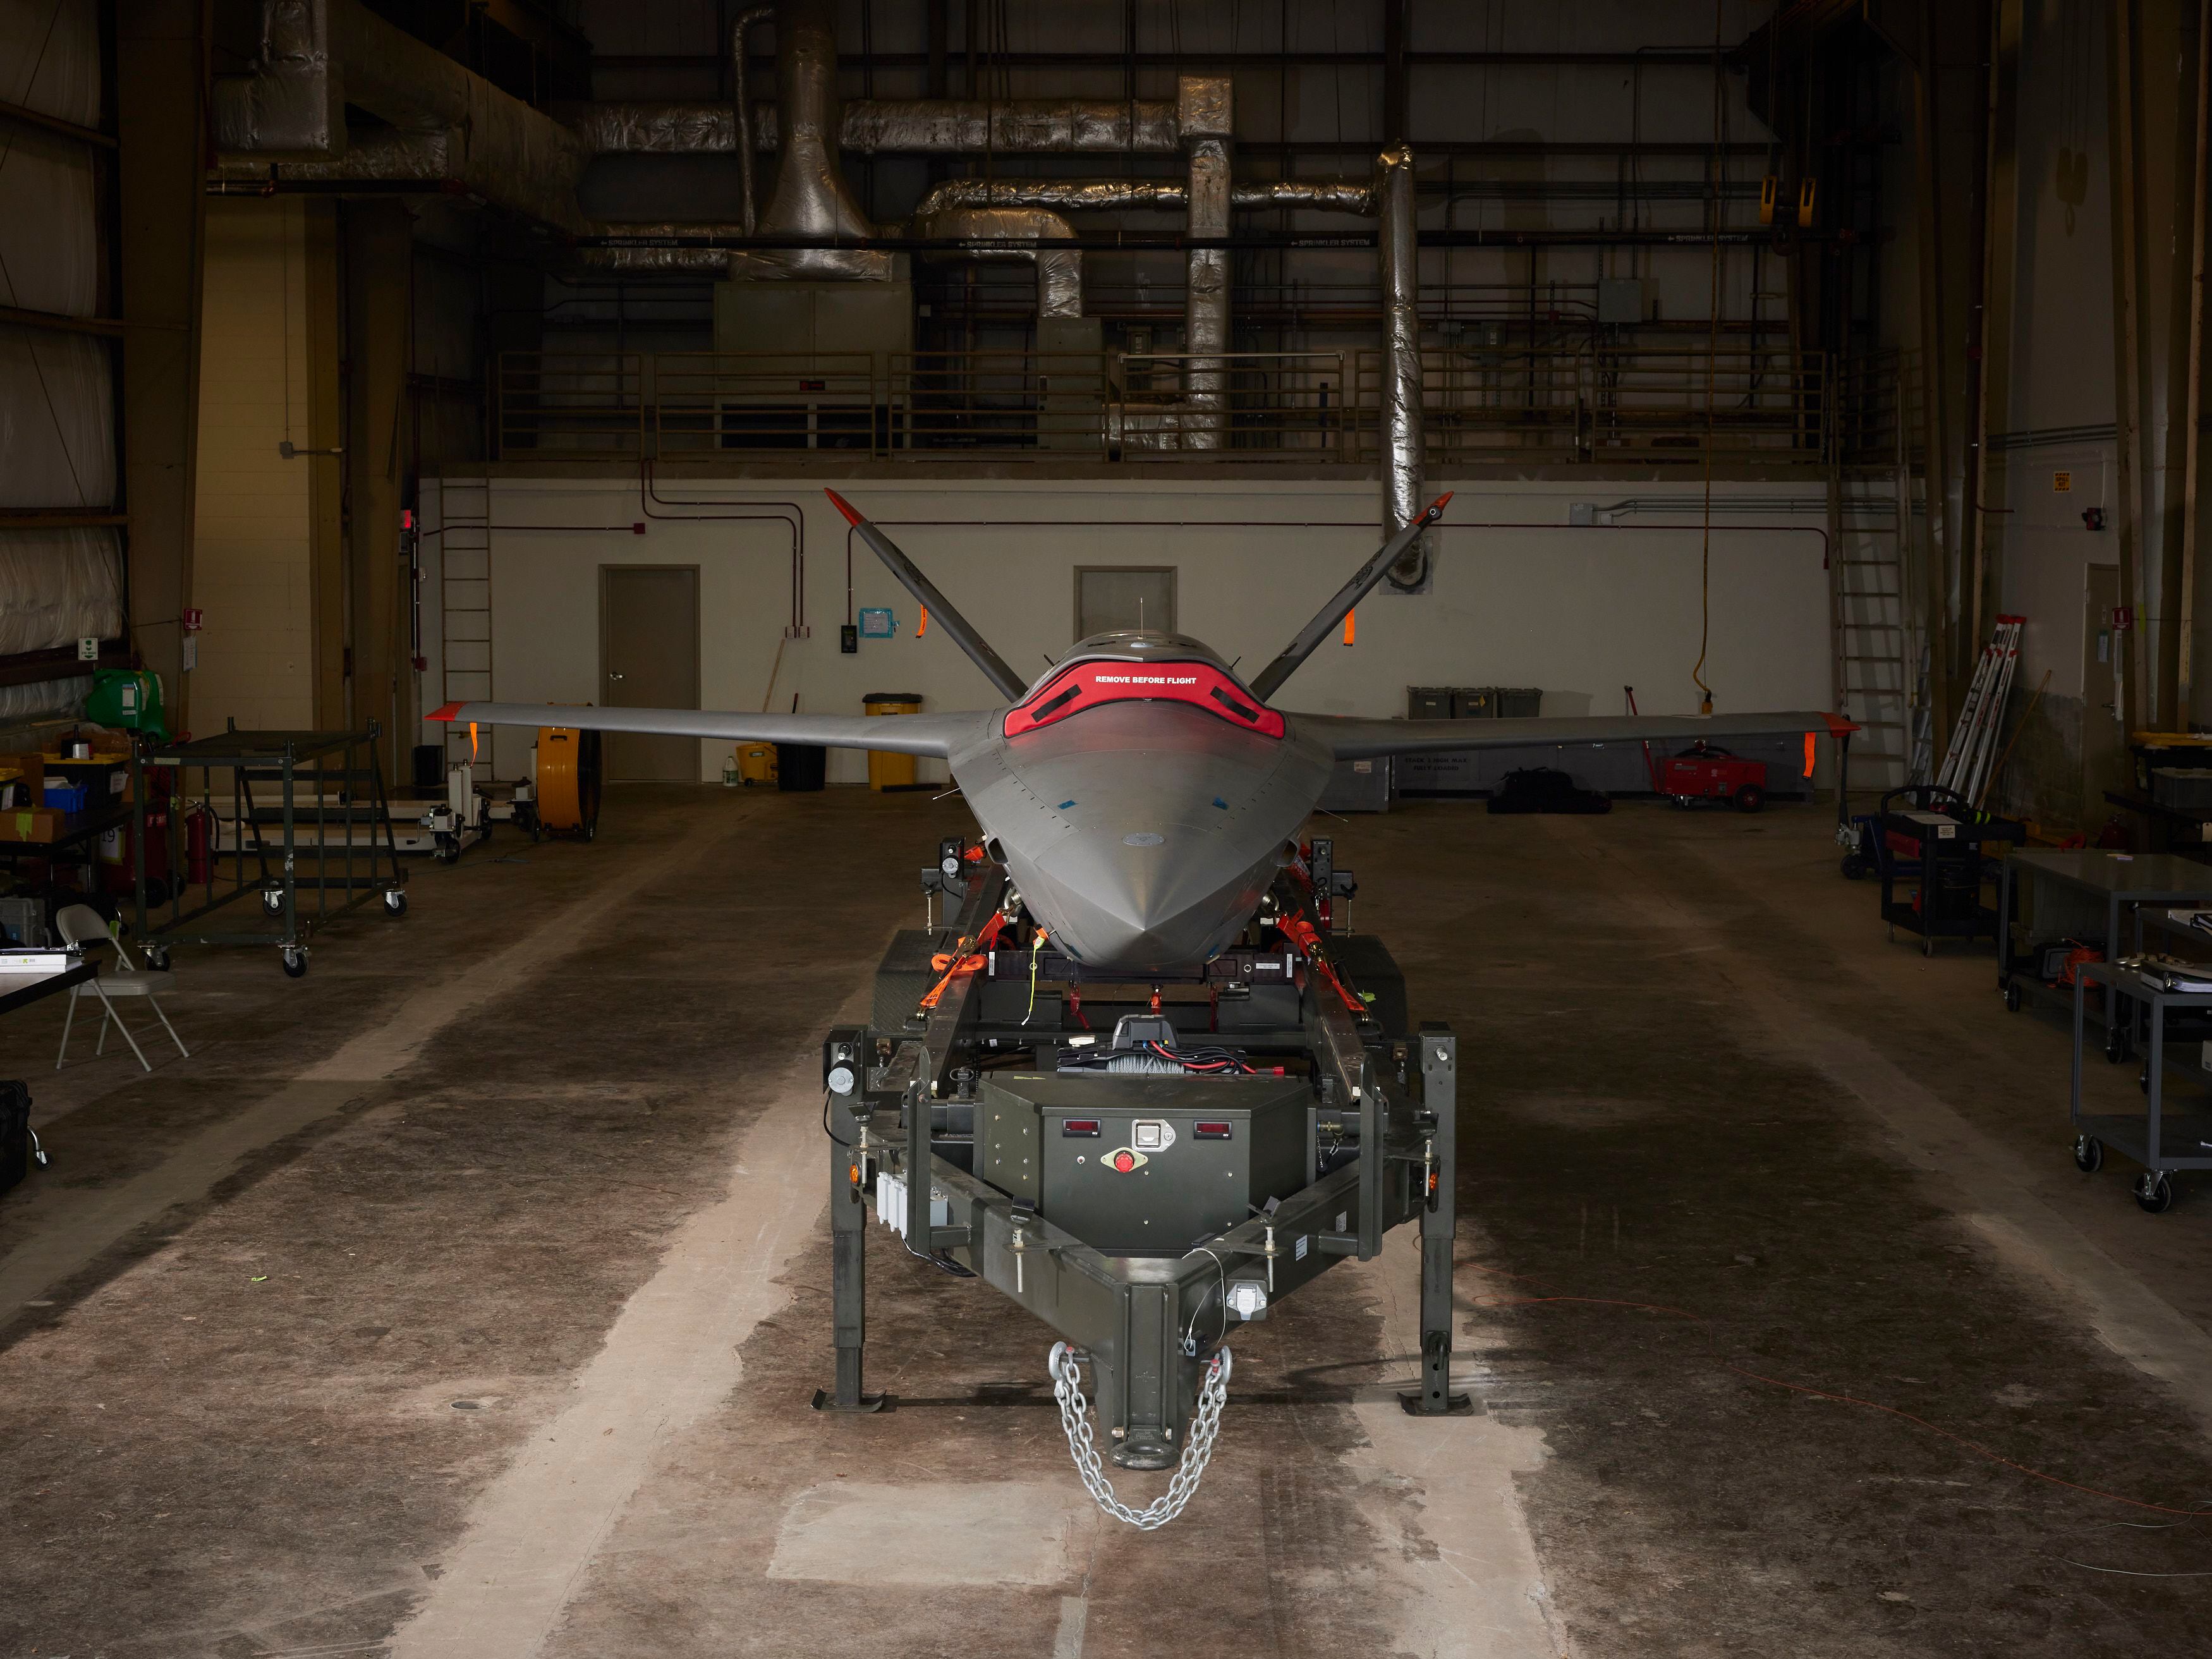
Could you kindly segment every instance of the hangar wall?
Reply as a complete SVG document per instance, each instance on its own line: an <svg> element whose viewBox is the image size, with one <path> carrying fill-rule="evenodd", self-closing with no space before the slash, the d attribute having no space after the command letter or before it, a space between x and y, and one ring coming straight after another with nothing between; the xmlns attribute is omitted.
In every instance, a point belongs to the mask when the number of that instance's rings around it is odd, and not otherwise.
<svg viewBox="0 0 2212 1659"><path fill-rule="evenodd" d="M293 197L268 202L216 200L208 208L195 520L194 603L206 617L192 680L194 729L216 732L234 718L241 728L307 729L313 726L312 599L315 476L326 464L307 456L285 459L278 446L289 438L300 449L315 447L308 434L307 201Z"/></svg>
<svg viewBox="0 0 2212 1659"><path fill-rule="evenodd" d="M662 483L654 514L708 513L753 501L799 502L805 515L805 611L811 636L776 647L791 609L790 538L782 523L643 519L635 480L498 478L490 489L492 688L500 700L586 702L599 698L599 567L611 563L698 565L702 575L702 700L708 708L759 709L766 700L812 712L858 712L867 691L920 691L932 710L986 705L989 688L938 629L916 639L915 605L864 547L852 559L853 605L892 608L900 635L841 655L836 629L846 618L846 527L813 481ZM1358 611L1356 645L1325 647L1283 694L1286 705L1322 712L1401 715L1408 684L1539 685L1547 714L1619 713L1629 684L1645 713L1693 713L1699 633L1700 496L1697 485L1439 480L1455 494L1431 594L1372 598ZM1034 672L1072 642L1076 566L1171 566L1178 572L1178 625L1252 670L1289 638L1376 545L1372 480L1123 481L899 479L842 481L836 486L881 521L1020 672ZM1819 708L1830 702L1828 586L1817 486L1720 485L1711 568L1712 635L1706 672L1721 708ZM455 490L456 514L483 511L479 483L425 481L423 707L441 702L436 603L442 489ZM1613 525L1569 526L1572 502L1612 503L1632 493L1645 506ZM528 735L501 732L491 756L498 776L524 770ZM864 777L862 757L832 754L833 782ZM702 744L701 776L719 778L725 752ZM1452 526L1475 520L1545 526L1490 531ZM1747 529L1746 520L1791 521L1789 530ZM1076 520L1057 532L1007 520ZM1652 510L1658 497L1679 498L1680 514ZM605 532L525 526L608 525Z"/></svg>

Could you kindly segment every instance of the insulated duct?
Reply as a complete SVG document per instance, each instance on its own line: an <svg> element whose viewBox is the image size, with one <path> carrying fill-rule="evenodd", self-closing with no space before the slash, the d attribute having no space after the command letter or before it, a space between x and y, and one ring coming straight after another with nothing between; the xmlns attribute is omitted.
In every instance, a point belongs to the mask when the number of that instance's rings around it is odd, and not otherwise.
<svg viewBox="0 0 2212 1659"><path fill-rule="evenodd" d="M1213 449L1222 447L1225 422L1227 364L1222 356L1206 355L1227 352L1231 337L1231 276L1229 251L1219 247L1191 249L1187 255L1185 390L1194 419L1185 428L1185 448ZM1226 237L1229 233L1230 183L1226 142L1209 137L1195 142L1191 148L1188 229L1192 237Z"/></svg>
<svg viewBox="0 0 2212 1659"><path fill-rule="evenodd" d="M915 100L843 102L838 122L838 149L858 154L934 154L1123 152L1175 153L1180 147L1175 105L1164 101L1136 104L1133 143L1130 106L1126 102L1059 100L1017 100L997 102ZM570 106L561 112L586 149L598 154L726 153L738 148L732 106L720 103L613 101ZM778 125L757 105L751 108L755 154L776 152L781 147Z"/></svg>
<svg viewBox="0 0 2212 1659"><path fill-rule="evenodd" d="M1036 269L1038 318L1073 319L1082 317L1082 255L1074 248L1054 250L1040 246L993 246L994 240L1073 239L1074 229L1062 216L1045 210L1006 207L947 207L910 222L915 236L931 239L961 239L972 244L959 253L941 258L1033 260Z"/></svg>
<svg viewBox="0 0 2212 1659"><path fill-rule="evenodd" d="M1386 538L1396 535L1423 512L1423 390L1419 343L1417 222L1414 159L1409 148L1401 145L1378 157L1376 193L1380 206L1383 301L1383 392L1382 526ZM1419 592L1428 581L1429 564L1424 534L1391 568L1388 580L1401 591Z"/></svg>
<svg viewBox="0 0 2212 1659"><path fill-rule="evenodd" d="M838 136L837 58L835 0L776 0L779 161L775 191L758 222L759 234L862 239L877 234L847 188L842 171ZM728 260L732 276L888 280L892 272L892 255L877 251L807 248L738 253Z"/></svg>
<svg viewBox="0 0 2212 1659"><path fill-rule="evenodd" d="M940 154L1176 151L1182 140L1176 105L1168 103L1073 100L1028 100L991 102L972 100L885 100L854 103L846 109L842 136L844 146L858 153Z"/></svg>
<svg viewBox="0 0 2212 1659"><path fill-rule="evenodd" d="M249 76L214 77L210 108L218 149L336 157L344 153L347 139L343 110L348 94L331 53L329 0L263 0L255 71Z"/></svg>
<svg viewBox="0 0 2212 1659"><path fill-rule="evenodd" d="M343 124L335 126L323 157L307 164L276 163L277 179L418 179L457 188L505 209L573 233L586 228L575 202L575 185L586 157L585 148L568 129L497 88L440 52L377 17L356 0L296 0L325 16L327 55L345 100L368 109L401 131L358 158L342 155ZM213 171L217 180L252 181L270 176L268 163L240 159L281 151L276 140L295 148L299 131L265 131L253 126L252 112L258 107L289 107L276 89L260 86L277 76L265 64L263 71L219 94L219 147L234 154Z"/></svg>
<svg viewBox="0 0 2212 1659"><path fill-rule="evenodd" d="M1149 210L1182 210L1189 202L1187 181L1139 179L1049 179L966 178L945 180L933 188L916 210L916 218L952 207L1042 207L1060 211ZM1339 179L1232 184L1230 194L1232 208L1299 207L1370 214L1375 210L1372 185Z"/></svg>
<svg viewBox="0 0 2212 1659"><path fill-rule="evenodd" d="M752 234L757 222L756 151L745 40L751 27L775 15L773 5L762 5L741 13L732 25L734 143L738 159L741 193L741 222L747 235ZM707 149L703 143L692 146L693 150Z"/></svg>

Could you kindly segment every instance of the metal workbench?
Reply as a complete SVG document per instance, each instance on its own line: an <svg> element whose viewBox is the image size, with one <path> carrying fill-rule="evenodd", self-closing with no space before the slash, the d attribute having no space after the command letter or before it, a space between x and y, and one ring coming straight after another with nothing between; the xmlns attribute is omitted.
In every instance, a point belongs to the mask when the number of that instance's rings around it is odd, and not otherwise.
<svg viewBox="0 0 2212 1659"><path fill-rule="evenodd" d="M2076 905L2101 910L2105 955L2108 959L2142 951L2142 927L2133 910L2143 904L2212 906L2212 866L2171 854L2129 854L2098 850L2065 852L2041 849L2015 853L2002 860L1997 918L1998 983L2008 1009L2017 1012L2024 998L2045 1000L2063 1006L2075 1000L2076 988L2045 985L2032 956L2016 955L2013 947L2016 902L2023 881L2074 894ZM2118 1061L2130 1051L2132 1033L2118 1017L2116 997L2105 997L2105 1049L2107 1060ZM2122 911L2129 912L2130 933L2123 939Z"/></svg>
<svg viewBox="0 0 2212 1659"><path fill-rule="evenodd" d="M2166 1112L2165 1091L2169 1069L2212 1085L2212 1073L2203 1068L2197 1042L2185 1042L2178 1053L2169 1052L2169 1015L2177 1012L2200 1015L2212 1022L2212 992L2170 991L2154 984L2137 971L2110 962L2084 965L2072 990L2074 1016L2070 1079L2070 1121L2076 1132L2075 1162L2087 1173L2100 1169L2107 1146L2144 1166L2133 1190L2139 1206L2155 1214L2172 1205L2171 1171L2212 1169L2212 1100L2200 1100L2193 1112L2178 1115ZM2107 1013L2122 1000L2141 1007L2147 1015L2147 1056L2142 1082L2148 1101L2145 1116L2084 1113L2082 1097L2086 986L2093 981L2105 988Z"/></svg>

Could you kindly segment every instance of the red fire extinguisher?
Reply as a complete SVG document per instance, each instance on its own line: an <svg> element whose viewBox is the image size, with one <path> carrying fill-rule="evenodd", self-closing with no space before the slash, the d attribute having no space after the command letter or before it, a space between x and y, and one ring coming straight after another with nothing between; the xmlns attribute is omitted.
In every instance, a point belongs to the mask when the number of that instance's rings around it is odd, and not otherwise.
<svg viewBox="0 0 2212 1659"><path fill-rule="evenodd" d="M205 886L211 881L213 814L204 805L198 805L187 810L185 819L187 880L191 886Z"/></svg>

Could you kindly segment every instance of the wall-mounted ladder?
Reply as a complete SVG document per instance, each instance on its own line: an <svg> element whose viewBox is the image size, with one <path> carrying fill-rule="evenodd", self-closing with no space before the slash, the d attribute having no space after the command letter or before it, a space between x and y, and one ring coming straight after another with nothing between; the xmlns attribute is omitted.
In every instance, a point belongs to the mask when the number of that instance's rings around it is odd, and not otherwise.
<svg viewBox="0 0 2212 1659"><path fill-rule="evenodd" d="M1917 709L1917 641L1911 623L1908 589L1912 502L1908 478L1902 471L1848 481L1836 470L1829 480L1829 556L1833 707L1864 729L1850 745L1848 787L1853 790L1887 790L1907 781L1912 728Z"/></svg>
<svg viewBox="0 0 2212 1659"><path fill-rule="evenodd" d="M445 481L441 485L440 588L441 702L489 701L494 697L491 631L491 488L489 481ZM471 738L465 724L447 722L445 732L447 764L470 758ZM475 758L476 775L481 781L491 777L491 746L484 733Z"/></svg>

